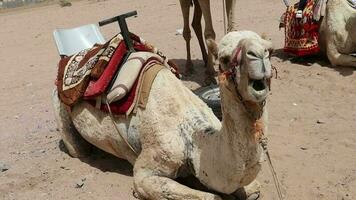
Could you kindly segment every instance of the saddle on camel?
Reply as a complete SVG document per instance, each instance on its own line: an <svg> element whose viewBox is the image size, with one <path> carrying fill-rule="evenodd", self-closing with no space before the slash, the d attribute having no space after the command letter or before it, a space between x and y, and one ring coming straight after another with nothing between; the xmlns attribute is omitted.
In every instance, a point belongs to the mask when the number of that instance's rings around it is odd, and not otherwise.
<svg viewBox="0 0 356 200"><path fill-rule="evenodd" d="M166 67L178 76L177 67L170 61L156 48L138 36L129 32L123 33L123 31L128 29L121 29L123 34L118 34L104 44L96 44L91 48L82 50L70 56L64 56L59 63L56 84L59 98L69 109L78 102L83 100L88 102L97 108L107 112L109 111L115 114L129 114L136 111L137 107L145 107L148 97L151 85L155 77L160 70ZM126 45L129 40L130 45Z"/></svg>
<svg viewBox="0 0 356 200"><path fill-rule="evenodd" d="M318 46L320 20L323 15L324 17L326 2L326 0L306 0L306 1L301 14L300 2L288 7L286 11L281 18L280 28L285 27L285 40L284 51L291 54L298 56L303 56L315 54L320 51L319 44Z"/></svg>

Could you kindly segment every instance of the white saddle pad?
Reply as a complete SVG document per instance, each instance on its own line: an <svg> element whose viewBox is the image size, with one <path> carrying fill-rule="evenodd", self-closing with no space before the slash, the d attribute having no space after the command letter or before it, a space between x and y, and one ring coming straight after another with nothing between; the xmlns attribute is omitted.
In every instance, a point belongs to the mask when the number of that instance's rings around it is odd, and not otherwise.
<svg viewBox="0 0 356 200"><path fill-rule="evenodd" d="M164 63L164 62L163 58L158 55L154 53L148 52L133 52L135 53L131 53L131 54L127 60L120 69L120 70L116 79L114 83L111 88L110 88L106 98L107 102L111 103L112 102L117 101L121 99L126 96L126 95L132 88L136 80L140 73L143 66L148 60L149 59L153 57L160 61L158 62Z"/></svg>

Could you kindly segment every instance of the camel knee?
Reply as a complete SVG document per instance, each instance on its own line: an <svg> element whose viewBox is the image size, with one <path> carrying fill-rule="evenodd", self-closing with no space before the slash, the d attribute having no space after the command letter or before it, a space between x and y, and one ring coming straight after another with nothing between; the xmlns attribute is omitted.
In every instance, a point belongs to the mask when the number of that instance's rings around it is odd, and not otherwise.
<svg viewBox="0 0 356 200"><path fill-rule="evenodd" d="M150 199L154 200L163 199L170 199L174 200L183 199L206 200L222 200L219 196L209 193L192 189L186 186L182 185L178 183L172 179L162 176L154 175L148 172L142 171L138 173L135 173L134 178L134 185L135 191L140 199Z"/></svg>
<svg viewBox="0 0 356 200"><path fill-rule="evenodd" d="M150 185L153 187L157 187L154 182L153 185L150 184L151 180L150 176L152 176L152 174L145 172L141 170L142 171L139 171L134 174L134 189L139 198L140 199L144 199L150 196L149 194L150 186Z"/></svg>
<svg viewBox="0 0 356 200"><path fill-rule="evenodd" d="M332 66L339 66L352 67L356 67L356 58L352 56L345 54L343 54L339 52L335 49L329 49L328 47L327 52L327 56Z"/></svg>
<svg viewBox="0 0 356 200"><path fill-rule="evenodd" d="M334 44L331 44L331 41L328 45L327 43L326 53L329 60L333 67L334 66L340 65L340 57L341 55L337 50Z"/></svg>
<svg viewBox="0 0 356 200"><path fill-rule="evenodd" d="M214 31L212 30L210 31L206 31L204 32L204 36L206 39L207 40L214 40L215 42L216 36L216 35Z"/></svg>
<svg viewBox="0 0 356 200"><path fill-rule="evenodd" d="M329 55L328 53L328 58L332 66L334 66L334 67L339 65L338 62L337 58L335 57L337 56Z"/></svg>

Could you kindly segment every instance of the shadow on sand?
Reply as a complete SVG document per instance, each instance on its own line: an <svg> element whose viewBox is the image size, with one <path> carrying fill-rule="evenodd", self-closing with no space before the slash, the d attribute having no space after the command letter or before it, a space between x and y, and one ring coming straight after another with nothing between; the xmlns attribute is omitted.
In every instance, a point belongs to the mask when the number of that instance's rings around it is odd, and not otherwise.
<svg viewBox="0 0 356 200"><path fill-rule="evenodd" d="M178 67L179 73L183 74L182 75L182 79L181 80L185 81L189 81L194 82L202 86L205 84L205 77L206 79L205 72L205 65L203 60L199 59L192 60L194 67L194 72L189 74L190 73L186 73L185 68L186 59L171 59Z"/></svg>
<svg viewBox="0 0 356 200"><path fill-rule="evenodd" d="M283 49L277 49L273 52L272 56L276 57L280 59L284 62L286 61L290 61L292 63L307 66L311 66L316 63L322 67L325 67L330 68L338 72L339 72L340 75L345 76L349 76L353 74L356 69L355 69L351 67L333 67L326 56L326 55L320 53L320 54L313 55L300 57L290 55L284 52Z"/></svg>
<svg viewBox="0 0 356 200"><path fill-rule="evenodd" d="M133 176L133 166L127 161L116 157L97 148L93 146L91 154L87 157L83 158L79 158L82 162L86 163L92 167L94 167L102 171L103 172L113 172L128 176ZM59 145L59 149L69 155L67 150L62 140L60 140Z"/></svg>

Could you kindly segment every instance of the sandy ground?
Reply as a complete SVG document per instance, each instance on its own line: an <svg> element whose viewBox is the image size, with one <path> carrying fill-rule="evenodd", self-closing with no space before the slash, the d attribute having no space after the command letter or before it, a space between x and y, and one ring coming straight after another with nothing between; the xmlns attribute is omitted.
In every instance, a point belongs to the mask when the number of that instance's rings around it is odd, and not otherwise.
<svg viewBox="0 0 356 200"><path fill-rule="evenodd" d="M67 28L95 22L128 11L137 10L139 17L128 20L130 29L157 46L167 55L183 67L185 60L185 50L184 41L181 35L176 35L176 29L183 27L178 0L153 1L132 0L128 1L108 0L103 2L91 1L74 2L71 7L61 8L57 5L0 13L0 92L0 166L6 163L8 170L0 173L0 199L135 199L132 195L132 167L126 162L99 151L89 158L80 160L73 158L66 154L57 132L52 110L50 97L56 74L56 65L59 59L51 32L56 28ZM315 58L304 60L291 60L282 53L283 31L278 31L278 18L285 8L281 0L238 0L238 22L240 30L247 29L266 34L274 43L276 50L271 62L277 67L279 78L273 80L271 97L269 99L270 122L269 127L269 146L276 170L281 181L284 197L289 200L312 200L316 199L339 200L350 200L356 198L356 100L356 75L353 69L347 68L337 69L331 68L329 63L321 58ZM268 170L268 166L264 163L263 170L258 178L262 185L262 200L272 200L277 198L271 175ZM214 24L218 39L222 38L222 1L212 1ZM203 71L202 61L195 36L192 45L194 62L199 72ZM185 83L194 90L202 81L198 73L192 77L185 77ZM103 33L109 39L117 30L116 24L102 28Z"/></svg>

